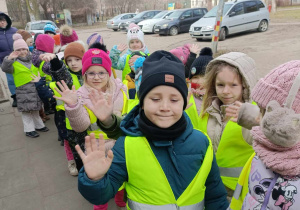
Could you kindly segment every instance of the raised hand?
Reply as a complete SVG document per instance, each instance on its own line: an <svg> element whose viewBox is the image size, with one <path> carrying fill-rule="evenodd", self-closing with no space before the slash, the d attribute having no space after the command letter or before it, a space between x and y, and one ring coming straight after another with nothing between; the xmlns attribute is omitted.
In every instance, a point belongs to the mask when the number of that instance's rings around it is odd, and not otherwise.
<svg viewBox="0 0 300 210"><path fill-rule="evenodd" d="M103 93L101 92L99 92L94 89L92 89L89 95L92 105L86 104L85 104L95 115L102 123L106 125L110 125L112 123L113 119L112 120L113 108L112 97L110 94L105 97Z"/></svg>
<svg viewBox="0 0 300 210"><path fill-rule="evenodd" d="M200 52L200 48L198 44L193 44L189 47L190 51L191 52L197 54Z"/></svg>
<svg viewBox="0 0 300 210"><path fill-rule="evenodd" d="M82 160L84 166L85 172L90 179L95 181L102 179L109 169L112 163L113 157L113 153L110 149L107 153L107 157L105 154L105 141L102 134L100 134L98 142L95 138L94 132L90 134L92 135L85 137L85 146L86 150L84 154L79 145L76 145L75 148Z"/></svg>
<svg viewBox="0 0 300 210"><path fill-rule="evenodd" d="M242 103L238 101L234 102L231 106L230 104L226 109L226 117L230 117L231 118L230 120L234 122L237 122L238 117L240 109L243 104L244 103Z"/></svg>
<svg viewBox="0 0 300 210"><path fill-rule="evenodd" d="M32 74L31 79L32 77L32 81L31 82L35 83L40 81L41 77L40 78L40 74L38 71L38 75Z"/></svg>
<svg viewBox="0 0 300 210"><path fill-rule="evenodd" d="M43 60L41 61L49 62L55 58L57 56L55 54L51 53L43 53L45 54L41 54L39 57L39 59Z"/></svg>
<svg viewBox="0 0 300 210"><path fill-rule="evenodd" d="M19 55L20 53L16 51L13 51L8 57L9 61L10 60L16 59Z"/></svg>
<svg viewBox="0 0 300 210"><path fill-rule="evenodd" d="M127 45L125 44L119 44L117 47L118 50L122 52L126 49L127 49Z"/></svg>
<svg viewBox="0 0 300 210"><path fill-rule="evenodd" d="M60 82L57 82L58 87L59 85L60 91L59 89L55 87L55 89L61 96L62 97L52 96L55 98L59 100L61 100L65 102L68 106L76 105L78 100L76 90L74 84L71 91L63 79L60 84Z"/></svg>

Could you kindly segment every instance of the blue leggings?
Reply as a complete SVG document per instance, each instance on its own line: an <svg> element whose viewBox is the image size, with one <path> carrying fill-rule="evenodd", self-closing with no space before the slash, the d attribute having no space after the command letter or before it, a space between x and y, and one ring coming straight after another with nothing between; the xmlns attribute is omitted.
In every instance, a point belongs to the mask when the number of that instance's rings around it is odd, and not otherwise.
<svg viewBox="0 0 300 210"><path fill-rule="evenodd" d="M9 89L11 93L11 95L15 95L16 93L16 87L14 81L13 75L11 74L6 73L7 81Z"/></svg>

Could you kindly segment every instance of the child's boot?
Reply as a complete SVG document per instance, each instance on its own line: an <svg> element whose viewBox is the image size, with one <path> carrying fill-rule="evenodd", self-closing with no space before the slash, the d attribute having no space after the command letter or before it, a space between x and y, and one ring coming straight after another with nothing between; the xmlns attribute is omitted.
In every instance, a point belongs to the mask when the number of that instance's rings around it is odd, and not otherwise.
<svg viewBox="0 0 300 210"><path fill-rule="evenodd" d="M69 160L68 163L68 167L70 175L75 176L79 175L78 174L78 169L77 171L75 160Z"/></svg>

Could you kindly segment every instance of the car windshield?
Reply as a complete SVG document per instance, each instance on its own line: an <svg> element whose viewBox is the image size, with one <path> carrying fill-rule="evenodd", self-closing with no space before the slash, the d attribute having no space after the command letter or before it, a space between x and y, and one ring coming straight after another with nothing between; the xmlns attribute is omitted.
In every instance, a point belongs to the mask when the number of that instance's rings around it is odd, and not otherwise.
<svg viewBox="0 0 300 210"><path fill-rule="evenodd" d="M177 11L173 12L170 16L169 15L167 19L176 19L180 17L180 15L184 12L182 11Z"/></svg>
<svg viewBox="0 0 300 210"><path fill-rule="evenodd" d="M121 17L122 16L124 15L122 14L116 16L112 19L117 19Z"/></svg>
<svg viewBox="0 0 300 210"><path fill-rule="evenodd" d="M140 12L142 13L138 13L134 18L140 18L147 12Z"/></svg>
<svg viewBox="0 0 300 210"><path fill-rule="evenodd" d="M46 25L46 22L42 22L38 23L33 23L31 26L31 30L44 30L44 26Z"/></svg>
<svg viewBox="0 0 300 210"><path fill-rule="evenodd" d="M163 17L164 15L168 13L168 11L163 11L159 13L152 18L153 19L159 19Z"/></svg>
<svg viewBox="0 0 300 210"><path fill-rule="evenodd" d="M217 13L218 6L216 6L209 11L209 12L204 15L204 18L216 17ZM223 13L223 17L227 12L232 6L232 4L225 4L224 6Z"/></svg>

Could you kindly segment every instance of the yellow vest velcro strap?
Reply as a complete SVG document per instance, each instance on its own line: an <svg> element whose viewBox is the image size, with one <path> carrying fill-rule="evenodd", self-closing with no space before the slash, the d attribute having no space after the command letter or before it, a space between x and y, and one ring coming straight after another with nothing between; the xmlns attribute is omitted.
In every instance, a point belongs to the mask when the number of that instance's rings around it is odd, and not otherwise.
<svg viewBox="0 0 300 210"><path fill-rule="evenodd" d="M225 177L229 177L238 178L243 168L244 167L237 167L231 168L219 167L220 175Z"/></svg>
<svg viewBox="0 0 300 210"><path fill-rule="evenodd" d="M140 203L134 201L128 198L128 205L131 210L200 210L204 209L204 199L200 202L192 205L186 206L177 206L176 204L158 205L152 205Z"/></svg>
<svg viewBox="0 0 300 210"><path fill-rule="evenodd" d="M242 186L238 184L237 183L235 190L233 194L233 197L238 200L242 192L243 186Z"/></svg>

